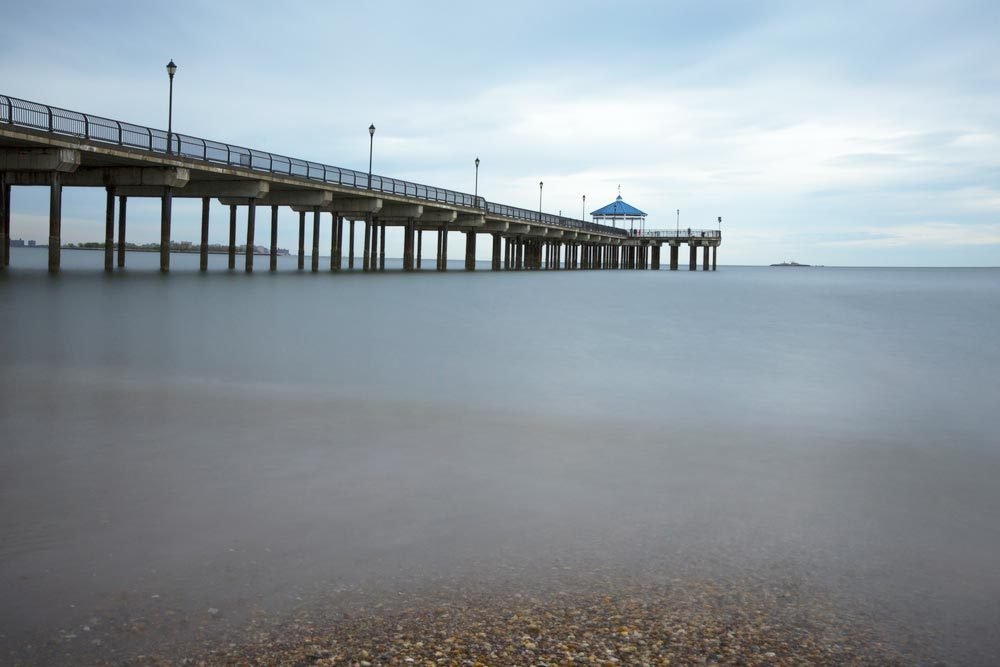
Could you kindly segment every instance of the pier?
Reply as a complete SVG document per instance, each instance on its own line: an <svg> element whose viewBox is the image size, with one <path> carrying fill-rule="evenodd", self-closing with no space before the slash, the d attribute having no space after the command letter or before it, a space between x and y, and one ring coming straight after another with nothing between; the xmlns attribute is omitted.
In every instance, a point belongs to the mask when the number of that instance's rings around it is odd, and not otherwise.
<svg viewBox="0 0 1000 667"><path fill-rule="evenodd" d="M701 270L715 270L721 230L660 230L630 229L490 202L483 197L127 123L0 95L0 271L10 264L12 186L49 188L48 270L55 273L60 269L62 195L64 187L102 188L106 191L104 270L124 269L128 199L141 196L160 200L160 271L169 272L173 198L201 199L201 270L206 271L211 199L228 206L228 269L237 269L237 235L245 232L244 271L253 272L258 208L269 214L269 271L277 270L278 208L287 206L298 213L298 269L304 270L307 233L311 242L310 271L358 269L369 272L385 270L386 230L391 227L403 232L403 271L424 269L424 232L435 235L434 268L447 270L449 231L465 233L464 270L475 271L478 237L491 244L491 270L660 270L662 246L669 248L668 269L678 271L684 245L688 245L689 271ZM328 223L332 228L329 267L320 267L320 228ZM356 257L356 240L360 232L363 251Z"/></svg>

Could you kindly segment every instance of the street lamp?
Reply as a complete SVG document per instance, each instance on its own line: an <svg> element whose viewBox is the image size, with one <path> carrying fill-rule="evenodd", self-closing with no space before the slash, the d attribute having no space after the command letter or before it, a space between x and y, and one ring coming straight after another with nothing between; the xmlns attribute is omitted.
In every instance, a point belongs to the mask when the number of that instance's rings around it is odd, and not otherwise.
<svg viewBox="0 0 1000 667"><path fill-rule="evenodd" d="M679 219L680 211L681 210L677 209L677 224L675 236L679 237Z"/></svg>
<svg viewBox="0 0 1000 667"><path fill-rule="evenodd" d="M368 189L371 189L372 164L373 137L376 129L372 123L368 129L370 136L370 150L369 161L368 184Z"/></svg>
<svg viewBox="0 0 1000 667"><path fill-rule="evenodd" d="M720 237L721 237L721 225L722 217L720 216L718 216L718 229Z"/></svg>
<svg viewBox="0 0 1000 667"><path fill-rule="evenodd" d="M539 221L541 221L542 207L542 199L543 183L541 180L539 183L540 192L539 197Z"/></svg>
<svg viewBox="0 0 1000 667"><path fill-rule="evenodd" d="M478 174L478 170L480 163L480 159L477 157L475 160L475 191L474 197L478 200ZM477 200L477 206L478 202Z"/></svg>
<svg viewBox="0 0 1000 667"><path fill-rule="evenodd" d="M171 59L166 66L169 79L169 91L168 114L168 125L167 148L167 154L172 153L172 89L174 76L177 69L177 67Z"/></svg>
<svg viewBox="0 0 1000 667"><path fill-rule="evenodd" d="M586 194L582 195L582 205L581 220L585 220L585 212L586 204L585 206L586 198Z"/></svg>

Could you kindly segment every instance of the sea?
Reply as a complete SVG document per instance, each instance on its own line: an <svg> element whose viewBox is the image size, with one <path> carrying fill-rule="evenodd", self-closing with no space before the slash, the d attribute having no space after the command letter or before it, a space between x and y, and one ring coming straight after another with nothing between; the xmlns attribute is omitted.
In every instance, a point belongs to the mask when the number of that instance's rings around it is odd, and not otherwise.
<svg viewBox="0 0 1000 667"><path fill-rule="evenodd" d="M260 256L255 274L227 270L224 255L211 255L209 272L197 271L198 255L173 254L170 274L160 275L156 253L129 252L127 270L103 273L103 252L64 249L60 274L46 273L46 249L13 248L10 268L0 275L0 664L113 663L169 646L226 641L262 615L277 624L309 609L366 604L414 591L520 586L542 591L554 581L682 580L755 581L823 596L837 613L862 623L915 664L1000 665L1000 268L789 268L721 266L716 272L662 271L463 271L402 273L393 259L385 273L339 272L298 272L295 257L282 257L274 274Z"/></svg>

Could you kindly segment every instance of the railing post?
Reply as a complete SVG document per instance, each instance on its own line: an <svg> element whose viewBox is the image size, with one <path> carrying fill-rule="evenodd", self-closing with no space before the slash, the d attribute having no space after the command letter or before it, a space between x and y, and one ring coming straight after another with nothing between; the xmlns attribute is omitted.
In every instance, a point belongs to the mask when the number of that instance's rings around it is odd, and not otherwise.
<svg viewBox="0 0 1000 667"><path fill-rule="evenodd" d="M53 118L52 107L46 106L48 117L48 131L51 132L53 131Z"/></svg>
<svg viewBox="0 0 1000 667"><path fill-rule="evenodd" d="M119 145L123 145L123 130L120 122L119 121L115 121L116 124L118 129L118 143Z"/></svg>
<svg viewBox="0 0 1000 667"><path fill-rule="evenodd" d="M203 160L207 162L207 142L203 139L202 138L203 150Z"/></svg>

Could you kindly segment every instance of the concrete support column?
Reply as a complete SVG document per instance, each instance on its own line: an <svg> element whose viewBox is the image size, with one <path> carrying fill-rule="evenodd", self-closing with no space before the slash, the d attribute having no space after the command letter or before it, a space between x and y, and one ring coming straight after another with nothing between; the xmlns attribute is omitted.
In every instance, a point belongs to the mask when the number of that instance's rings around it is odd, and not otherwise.
<svg viewBox="0 0 1000 667"><path fill-rule="evenodd" d="M384 223L379 225L379 232L380 236L379 243L379 271L385 271L385 254L386 232L386 226Z"/></svg>
<svg viewBox="0 0 1000 667"><path fill-rule="evenodd" d="M202 197L202 203L201 226L199 253L199 265L200 271L206 271L208 266L208 249L210 204L211 200L209 197Z"/></svg>
<svg viewBox="0 0 1000 667"><path fill-rule="evenodd" d="M670 254L669 261L669 270L675 271L678 270L679 260L679 245L671 244L669 254Z"/></svg>
<svg viewBox="0 0 1000 667"><path fill-rule="evenodd" d="M491 270L496 271L500 270L501 252L501 243L502 241L500 233L494 232L492 236Z"/></svg>
<svg viewBox="0 0 1000 667"><path fill-rule="evenodd" d="M245 271L251 274L253 270L254 250L255 220L256 203L254 198L248 198L247 232L245 252Z"/></svg>
<svg viewBox="0 0 1000 667"><path fill-rule="evenodd" d="M448 227L446 223L442 228L441 233L441 240L440 265L439 270L443 271L447 271L448 236Z"/></svg>
<svg viewBox="0 0 1000 667"><path fill-rule="evenodd" d="M305 211L299 211L298 243L297 270L304 270L305 233Z"/></svg>
<svg viewBox="0 0 1000 667"><path fill-rule="evenodd" d="M118 251L117 264L118 268L125 268L126 237L126 222L127 200L127 196L119 196L118 227Z"/></svg>
<svg viewBox="0 0 1000 667"><path fill-rule="evenodd" d="M228 261L228 269L233 270L235 269L236 254L236 225L237 207L234 205L230 205L229 232Z"/></svg>
<svg viewBox="0 0 1000 667"><path fill-rule="evenodd" d="M503 268L508 271L511 267L511 242L510 238L503 238Z"/></svg>
<svg viewBox="0 0 1000 667"><path fill-rule="evenodd" d="M170 256L171 224L172 208L172 187L165 187L161 200L161 227L160 250L160 271L164 273L169 272Z"/></svg>
<svg viewBox="0 0 1000 667"><path fill-rule="evenodd" d="M271 205L271 211L269 267L269 271L276 271L277 267L277 243L278 217L279 207L276 205Z"/></svg>
<svg viewBox="0 0 1000 667"><path fill-rule="evenodd" d="M319 247L320 225L320 212L319 207L314 207L313 216L312 248L311 261L311 272L318 272L319 266Z"/></svg>
<svg viewBox="0 0 1000 667"><path fill-rule="evenodd" d="M421 269L422 265L422 230L417 230L416 247L416 268L417 270Z"/></svg>
<svg viewBox="0 0 1000 667"><path fill-rule="evenodd" d="M370 255L371 251L371 231L372 223L371 214L366 214L365 218L363 234L363 244L362 267L362 271L369 271L371 268L371 259Z"/></svg>
<svg viewBox="0 0 1000 667"><path fill-rule="evenodd" d="M4 270L9 264L10 248L10 222L9 207L10 191L9 187L6 183L6 177L4 172L0 172L0 271Z"/></svg>
<svg viewBox="0 0 1000 667"><path fill-rule="evenodd" d="M470 230L466 232L466 236L465 271L475 271L476 255L476 247L477 235L474 230Z"/></svg>
<svg viewBox="0 0 1000 667"><path fill-rule="evenodd" d="M330 221L330 270L335 271L340 268L340 215L335 211L331 214Z"/></svg>
<svg viewBox="0 0 1000 667"><path fill-rule="evenodd" d="M710 267L710 247L706 244L703 248L703 271L708 271Z"/></svg>
<svg viewBox="0 0 1000 667"><path fill-rule="evenodd" d="M689 271L695 271L697 268L697 246L693 244L689 244L690 249L689 266Z"/></svg>
<svg viewBox="0 0 1000 667"><path fill-rule="evenodd" d="M353 270L355 263L355 220L351 218L349 225L349 239L348 262L348 268Z"/></svg>
<svg viewBox="0 0 1000 667"><path fill-rule="evenodd" d="M657 245L652 248L652 270L660 270L661 258L661 246Z"/></svg>
<svg viewBox="0 0 1000 667"><path fill-rule="evenodd" d="M105 231L104 266L105 271L109 272L113 271L114 257L114 234L115 212L115 199L114 188L111 186L106 186L106 208ZM2 262L0 262L0 267L2 267Z"/></svg>
<svg viewBox="0 0 1000 667"><path fill-rule="evenodd" d="M414 271L414 223L413 218L409 218L404 227L404 239L403 262L403 267L404 271Z"/></svg>
<svg viewBox="0 0 1000 667"><path fill-rule="evenodd" d="M712 246L712 271L716 271L717 265L717 246Z"/></svg>
<svg viewBox="0 0 1000 667"><path fill-rule="evenodd" d="M61 197L62 193L61 176L58 172L53 172L50 184L49 223L48 269L51 273L58 272L60 266L61 248Z"/></svg>
<svg viewBox="0 0 1000 667"><path fill-rule="evenodd" d="M373 216L372 223L369 232L371 235L371 249L369 263L369 269L372 271L378 271L378 258L379 224L378 219Z"/></svg>

